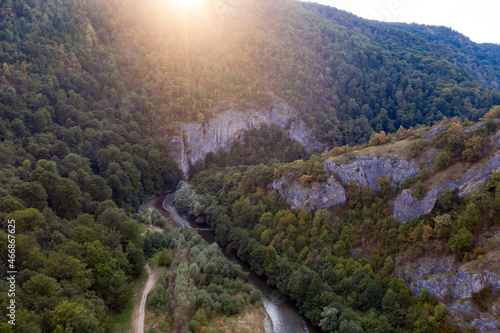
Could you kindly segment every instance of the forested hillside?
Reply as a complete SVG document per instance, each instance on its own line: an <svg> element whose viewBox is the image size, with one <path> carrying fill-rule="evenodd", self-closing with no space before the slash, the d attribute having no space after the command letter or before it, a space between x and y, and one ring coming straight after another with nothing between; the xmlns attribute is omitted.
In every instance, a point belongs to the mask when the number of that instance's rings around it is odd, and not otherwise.
<svg viewBox="0 0 500 333"><path fill-rule="evenodd" d="M7 249L7 220L16 220L16 257L18 305L16 332L110 332L109 313L120 311L131 297L128 284L142 273L145 258L176 245L159 239L154 247L142 237L135 213L143 199L176 187L184 175L170 156L169 137L177 131L175 121L203 122L213 116L213 106L229 100L241 110L268 105L272 93L294 108L326 148L367 142L375 131L393 132L441 121L444 117L477 120L500 101L498 46L475 44L446 29L371 22L327 7L288 0L249 0L224 11L217 10L216 0L189 10L165 0L5 0L0 3L0 210L0 248ZM277 193L263 193L277 163L309 157L299 144L283 137L279 129L268 128L250 133L242 144L235 143L229 152L211 156L206 166L230 167L199 175L194 187L220 202L222 220L213 225L221 243L239 252L257 272L270 274L271 280L300 304L302 310L311 321L336 329L335 317L353 327L406 327L414 320L420 319L422 327L451 329L443 309L433 300L407 298L409 291L391 276L391 262L383 263L381 248L370 269L367 259L348 259L349 229L327 228L328 212L318 211L315 216L289 210ZM368 195L358 207L381 215L380 222L388 213L387 202ZM1 319L5 323L8 285L4 279L0 286ZM228 315L245 303L227 296L228 309L213 312ZM282 250L269 249L271 231L283 236ZM308 160L310 173L321 175L318 155ZM394 232L396 224L390 221L365 226ZM0 253L0 273L5 277L9 258L6 250ZM243 234L236 237L252 243L250 247L231 241L233 229ZM346 212L346 219L360 225L365 217L359 211L352 217ZM321 266L315 261L317 255L334 259L331 265ZM233 296L246 288L238 278L231 290ZM289 273L296 278L290 285L279 278ZM315 224L310 238L298 231ZM285 234L298 239L294 247L285 241ZM318 306L333 303L338 312ZM495 196L496 184L491 184L488 195ZM374 293L380 296L375 303L367 300ZM355 310L362 312L361 324L357 322ZM2 323L0 330L7 332L13 328ZM269 166L240 167L261 162ZM199 284L210 289L209 280ZM275 259L284 254L293 259ZM324 296L315 292L324 287ZM197 246L197 238L187 246ZM266 234L263 225L273 229ZM332 245L323 252L324 243ZM309 294L304 293L311 282Z"/></svg>
<svg viewBox="0 0 500 333"><path fill-rule="evenodd" d="M498 54L493 46L474 44L462 36L445 29L383 23L368 21L329 7L284 0L263 1L255 0L244 2L236 10L219 13L207 2L204 9L185 11L167 1L149 0L145 2L104 1L90 0L77 3L15 1L4 3L2 13L2 62L9 66L3 76L11 85L20 79L16 71L46 75L52 70L57 82L53 93L57 92L59 84L83 97L87 108L103 110L113 108L112 117L126 117L127 109L143 133L165 136L172 129L172 119L202 121L211 115L211 106L224 99L234 100L242 108L266 103L268 90L285 99L315 131L318 138L330 146L359 143L369 139L371 130L395 131L401 126L408 127L440 121L442 117L461 116L475 121L500 100L499 93L484 87L481 83L497 88L499 72ZM71 113L61 116L60 109L52 115L63 126ZM47 63L39 68L21 67L22 61ZM90 105L97 99L101 102L99 106Z"/></svg>
<svg viewBox="0 0 500 333"><path fill-rule="evenodd" d="M498 158L496 123L491 119L481 124L449 122L438 131L403 132L398 135L375 134L367 146L337 148L320 156L314 155L307 161L299 160L288 164L270 163L263 165L216 168L198 173L190 183L181 182L176 193L176 205L195 217L197 222L206 223L215 231L218 242L232 250L256 272L269 278L268 283L274 285L294 300L302 313L325 332L399 332L459 332L458 322L462 328L477 325L484 332L498 326L499 287L497 278L500 274L497 263L500 198L500 174L498 161L480 180L455 189L447 185L429 210L401 224L394 216L395 202L402 192L411 191L412 201L405 204L405 210L425 202L427 195L442 184L450 184L467 170L478 170ZM354 176L349 181L323 166L328 161L339 164L346 164L358 161L367 154L378 155L397 162L401 160L422 165L419 172L396 183L389 177L376 178L376 184L362 186ZM345 202L330 205L327 209L318 209L311 193L330 179L338 180L347 193ZM311 194L308 206L299 208L291 207L275 189L276 182L283 182L282 187L289 186L292 181L300 183L293 191L296 196L303 190ZM433 258L449 258L448 265L467 265L467 269L458 273L450 267L450 275L440 275L449 269L432 263ZM434 296L423 286L427 277L434 279L427 286L437 286L442 278L452 291L433 287ZM405 282L419 287L416 297L412 295ZM352 176L363 164L349 164ZM487 116L500 117L500 107L496 107ZM466 197L460 193L463 188L475 188ZM467 282L457 281L453 274L466 276ZM407 279L403 280L395 271L405 271ZM364 171L377 172L377 166L371 166ZM453 302L463 304L461 308L452 307ZM406 269L414 263L418 270ZM421 263L423 259L431 260L428 264Z"/></svg>

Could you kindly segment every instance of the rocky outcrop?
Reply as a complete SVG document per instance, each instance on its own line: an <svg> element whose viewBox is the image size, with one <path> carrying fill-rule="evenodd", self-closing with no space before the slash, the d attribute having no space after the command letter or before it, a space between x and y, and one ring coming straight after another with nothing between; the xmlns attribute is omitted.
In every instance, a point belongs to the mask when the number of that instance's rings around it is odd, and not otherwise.
<svg viewBox="0 0 500 333"><path fill-rule="evenodd" d="M278 191L292 208L302 208L308 210L316 208L327 208L344 203L347 199L345 187L352 180L356 182L359 187L368 186L376 191L380 189L377 183L377 178L388 178L392 186L397 188L401 182L407 178L416 176L420 171L420 167L415 162L406 160L397 155L387 155L379 157L375 153L362 156L355 156L353 162L343 165L337 162L329 160L324 160L324 168L329 176L326 183L313 183L305 187L300 186L297 175L289 174L273 181L272 188ZM399 222L406 223L414 219L432 212L439 197L447 187L455 191L461 198L476 190L490 179L492 172L500 170L500 152L487 159L486 163L479 163L465 173L455 181L443 181L427 192L425 196L421 199L414 197L411 190L405 189L392 202L394 219Z"/></svg>
<svg viewBox="0 0 500 333"><path fill-rule="evenodd" d="M405 188L401 193L396 199L393 204L393 216L395 220L404 223L412 220L420 216L426 215L430 213L433 209L437 201L438 197L442 192L442 189L435 189L428 191L422 199L418 199L412 195L411 191Z"/></svg>
<svg viewBox="0 0 500 333"><path fill-rule="evenodd" d="M426 132L423 136L424 139L430 139L436 136L437 135L442 134L444 131L444 126L440 126L435 128L434 128Z"/></svg>
<svg viewBox="0 0 500 333"><path fill-rule="evenodd" d="M478 130L484 130L485 128L485 122L483 121L484 122L480 122L472 126L465 128L462 132L462 134L469 134L474 132ZM499 123L500 125L500 120L496 119L492 119L495 124L497 127Z"/></svg>
<svg viewBox="0 0 500 333"><path fill-rule="evenodd" d="M308 152L321 150L322 146L312 136L306 124L296 116L295 110L276 98L268 109L249 109L243 112L235 110L235 106L230 103L225 107L218 106L221 110L216 111L215 116L203 124L197 123L178 123L179 134L170 138L170 142L175 150L172 155L187 176L189 172L189 165L203 160L208 152L216 152L220 149L228 150L235 140L242 140L245 132L254 128L259 128L264 124L270 125L274 124L285 130L290 137L301 143Z"/></svg>
<svg viewBox="0 0 500 333"><path fill-rule="evenodd" d="M490 180L491 174L495 171L500 171L500 152L490 157L485 165L480 165L470 169L462 176L458 180L440 183L436 188L427 192L424 198L420 199L415 198L409 190L403 190L399 196L393 202L393 217L397 222L405 223L421 216L429 214L433 209L438 198L445 188L449 188L456 191L459 197L464 197L476 190Z"/></svg>
<svg viewBox="0 0 500 333"><path fill-rule="evenodd" d="M275 179L272 185L273 189L277 190L292 208L311 210L309 209L329 208L335 205L344 203L347 199L345 187L353 179L359 187L368 186L376 190L380 190L377 183L377 178L388 178L391 182L393 186L398 186L400 182L409 177L415 176L420 170L419 166L413 162L402 159L397 155L387 155L380 157L374 154L362 156L355 156L355 161L345 165L328 160L324 161L324 168L329 176L325 183L313 183L303 188L296 179L293 174L289 174L285 175L279 179Z"/></svg>
<svg viewBox="0 0 500 333"><path fill-rule="evenodd" d="M344 165L327 160L324 162L326 170L336 174L340 177L342 183L347 184L353 179L359 187L368 186L378 191L377 178L389 178L393 186L396 186L405 179L416 175L421 170L414 162L405 160L396 155L386 155L379 158L375 153L362 156L356 156L354 161L350 164Z"/></svg>
<svg viewBox="0 0 500 333"><path fill-rule="evenodd" d="M497 251L492 251L483 257L479 257L476 261L461 264L452 257L422 258L413 263L406 263L396 270L396 275L404 279L415 295L419 295L424 288L429 292L448 305L449 311L453 318L462 328L475 326L480 332L498 332L500 324L499 318L500 312L500 306L497 301L485 312L481 312L471 300L473 293L477 293L491 285L493 291L500 291L500 259ZM500 245L500 232L489 239L489 243Z"/></svg>
<svg viewBox="0 0 500 333"><path fill-rule="evenodd" d="M492 173L500 170L500 152L491 157L488 161L485 166L479 167L474 168L469 170L457 181L451 182L447 184L450 188L457 189L459 197L464 197L472 192L482 185L489 181Z"/></svg>
<svg viewBox="0 0 500 333"><path fill-rule="evenodd" d="M344 187L332 177L328 178L327 183L313 183L305 187L301 186L298 181L290 180L293 175L289 175L277 180L276 178L273 182L272 187L277 190L292 208L309 210L312 209L316 209L329 208L335 205L341 204L345 202L347 197Z"/></svg>

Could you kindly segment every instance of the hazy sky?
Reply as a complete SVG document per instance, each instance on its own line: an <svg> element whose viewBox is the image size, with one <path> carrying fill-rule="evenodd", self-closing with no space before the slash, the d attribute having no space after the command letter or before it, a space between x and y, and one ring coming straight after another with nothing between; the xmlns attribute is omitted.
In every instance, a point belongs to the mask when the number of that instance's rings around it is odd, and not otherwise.
<svg viewBox="0 0 500 333"><path fill-rule="evenodd" d="M416 23L447 26L465 35L475 42L480 43L495 43L500 44L500 0L495 0L311 0L315 2L324 4L348 11L365 18L383 21Z"/></svg>

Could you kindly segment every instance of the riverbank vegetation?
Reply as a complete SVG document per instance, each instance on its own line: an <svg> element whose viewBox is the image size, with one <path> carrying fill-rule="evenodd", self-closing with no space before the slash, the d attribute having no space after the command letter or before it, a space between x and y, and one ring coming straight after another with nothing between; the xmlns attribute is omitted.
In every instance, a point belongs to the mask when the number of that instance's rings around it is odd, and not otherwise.
<svg viewBox="0 0 500 333"><path fill-rule="evenodd" d="M228 317L240 314L242 311L248 315L254 315L253 312L260 313L258 307L251 311L246 308L255 303L260 306L260 292L245 282L247 275L239 265L233 263L224 256L216 243L209 244L194 230L186 228L174 231L167 225L164 235L157 233L147 233L145 237L145 246L150 250L145 251L149 254L159 253L157 260L158 265L167 267L165 273L160 276L154 289L148 296L147 304L149 309L159 316L164 318L158 326L147 332L175 332L188 330L192 332L218 332L222 323L218 323L221 317ZM254 323L257 331L262 331L263 320ZM245 321L244 315L240 320ZM257 318L263 319L261 315Z"/></svg>

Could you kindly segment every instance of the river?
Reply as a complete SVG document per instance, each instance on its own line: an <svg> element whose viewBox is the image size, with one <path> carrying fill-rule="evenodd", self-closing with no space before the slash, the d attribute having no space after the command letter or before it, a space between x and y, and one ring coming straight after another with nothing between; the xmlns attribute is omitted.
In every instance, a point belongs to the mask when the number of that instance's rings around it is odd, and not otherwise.
<svg viewBox="0 0 500 333"><path fill-rule="evenodd" d="M234 253L228 252L225 248L220 247L224 254L232 261L241 265L244 271L248 272L248 282L261 291L263 304L266 311L272 323L272 327L271 331L274 333L319 333L319 329L315 327L308 321L300 315L297 308L291 300L277 289L271 287L266 283L266 279L252 272L247 264L240 261ZM215 243L215 233L207 226L201 226L179 212L173 203L173 193L152 197L142 204L151 209L155 209L175 228L190 228L195 230L209 243Z"/></svg>

